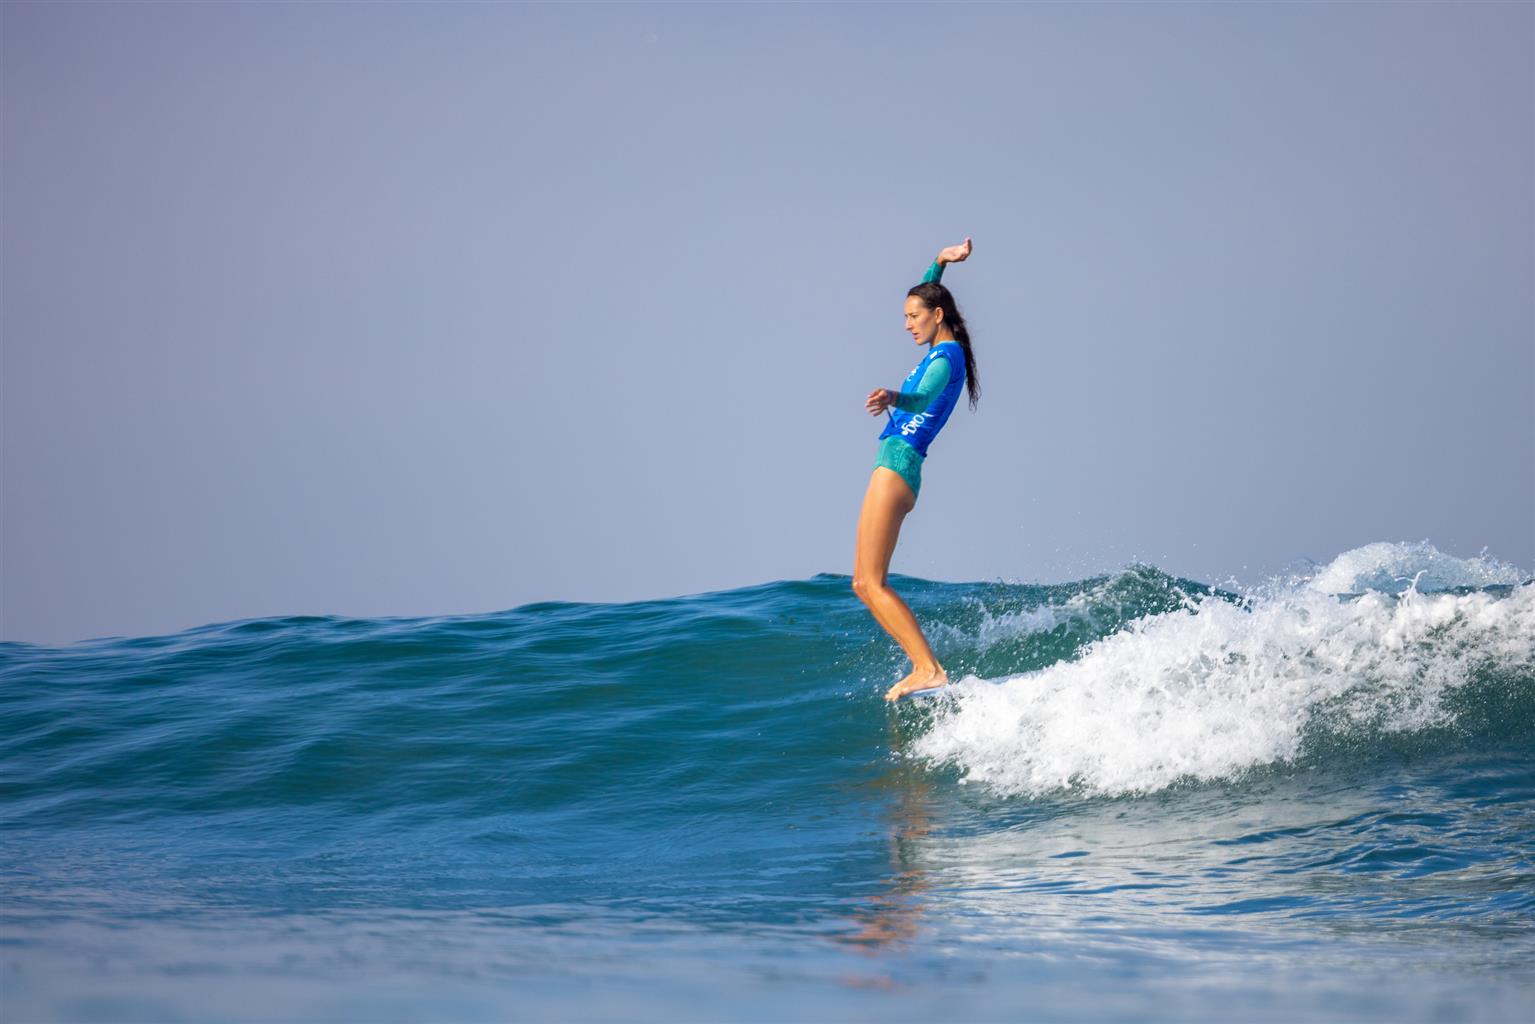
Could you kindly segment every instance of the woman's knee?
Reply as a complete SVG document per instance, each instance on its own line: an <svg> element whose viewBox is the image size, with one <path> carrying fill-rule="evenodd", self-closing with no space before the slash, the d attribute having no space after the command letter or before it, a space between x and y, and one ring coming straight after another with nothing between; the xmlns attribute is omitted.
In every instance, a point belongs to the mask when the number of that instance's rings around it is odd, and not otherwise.
<svg viewBox="0 0 1535 1024"><path fill-rule="evenodd" d="M877 593L885 589L884 581L877 581L870 577L855 572L852 578L851 584L854 592L866 605Z"/></svg>

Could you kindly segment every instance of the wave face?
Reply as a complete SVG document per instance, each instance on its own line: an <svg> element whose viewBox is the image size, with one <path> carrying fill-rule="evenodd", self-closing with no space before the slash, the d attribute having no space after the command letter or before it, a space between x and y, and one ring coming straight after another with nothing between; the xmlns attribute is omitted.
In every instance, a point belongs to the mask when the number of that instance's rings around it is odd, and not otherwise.
<svg viewBox="0 0 1535 1024"><path fill-rule="evenodd" d="M1346 1004L1351 1019L1423 1019L1448 997L1467 1019L1516 1019L1535 988L1535 865L1535 581L1492 558L1455 559L1426 545L1381 543L1240 595L1142 566L1057 586L896 579L956 683L942 695L889 707L879 697L905 663L837 575L622 606L547 602L487 615L405 619L269 618L54 648L0 643L0 946L8 1012L25 1019L477 1018L603 1016L643 1019L989 1016L1026 998L1042 1019L1291 1019ZM1399 982L1431 952L1436 971ZM1221 1000L1166 999L1198 989Z"/></svg>

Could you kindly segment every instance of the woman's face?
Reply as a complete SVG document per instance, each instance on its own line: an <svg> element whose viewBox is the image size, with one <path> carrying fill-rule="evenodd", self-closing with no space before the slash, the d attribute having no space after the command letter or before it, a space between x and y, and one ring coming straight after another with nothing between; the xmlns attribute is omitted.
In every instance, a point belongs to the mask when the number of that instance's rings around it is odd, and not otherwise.
<svg viewBox="0 0 1535 1024"><path fill-rule="evenodd" d="M907 331L912 334L918 345L927 345L933 343L942 324L942 311L938 308L930 308L917 296L908 296L905 305L905 318Z"/></svg>

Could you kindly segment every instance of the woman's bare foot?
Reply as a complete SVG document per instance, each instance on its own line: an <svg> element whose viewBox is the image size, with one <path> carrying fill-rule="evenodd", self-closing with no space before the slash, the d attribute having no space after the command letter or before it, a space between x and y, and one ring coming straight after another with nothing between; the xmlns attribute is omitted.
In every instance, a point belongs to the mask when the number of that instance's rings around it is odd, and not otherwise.
<svg viewBox="0 0 1535 1024"><path fill-rule="evenodd" d="M948 677L941 667L934 665L915 669L909 674L890 688L885 695L886 701L894 701L908 693L940 687L948 683Z"/></svg>

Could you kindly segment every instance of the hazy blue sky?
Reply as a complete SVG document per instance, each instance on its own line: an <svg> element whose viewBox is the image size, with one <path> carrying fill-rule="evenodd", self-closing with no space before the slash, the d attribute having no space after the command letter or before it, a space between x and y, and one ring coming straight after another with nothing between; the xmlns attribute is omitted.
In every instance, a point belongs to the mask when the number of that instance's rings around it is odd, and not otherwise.
<svg viewBox="0 0 1535 1024"><path fill-rule="evenodd" d="M33 4L1 4L0 637L38 642L167 631L220 619L300 613L403 615L489 611L541 599L629 600L851 570L855 520L882 426L861 408L872 387L898 384L920 354L902 328L903 296L940 246L973 235L976 254L946 276L971 324L984 392L978 414L958 410L933 448L892 569L937 579L1071 580L1141 559L1183 576L1244 581L1376 540L1428 540L1447 552L1535 564L1535 4Z"/></svg>

